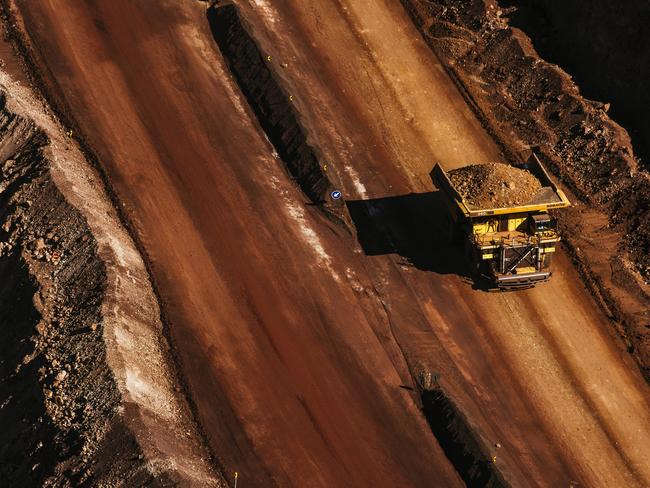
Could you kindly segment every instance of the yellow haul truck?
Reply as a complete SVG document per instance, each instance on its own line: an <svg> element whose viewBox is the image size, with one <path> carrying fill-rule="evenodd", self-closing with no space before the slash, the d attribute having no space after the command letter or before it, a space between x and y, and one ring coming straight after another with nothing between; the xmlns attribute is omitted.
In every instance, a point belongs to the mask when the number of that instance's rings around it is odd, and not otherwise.
<svg viewBox="0 0 650 488"><path fill-rule="evenodd" d="M486 278L500 289L513 289L534 287L536 283L548 280L551 276L550 265L552 256L560 239L556 226L556 221L548 213L549 209L568 207L570 203L565 195L552 180L536 155L532 154L528 161L515 167L528 170L540 181L542 188L531 201L524 205L502 208L473 208L458 192L442 167L436 163L431 175L434 183L444 195L450 210L449 230L455 241L463 240L466 256L473 271Z"/></svg>

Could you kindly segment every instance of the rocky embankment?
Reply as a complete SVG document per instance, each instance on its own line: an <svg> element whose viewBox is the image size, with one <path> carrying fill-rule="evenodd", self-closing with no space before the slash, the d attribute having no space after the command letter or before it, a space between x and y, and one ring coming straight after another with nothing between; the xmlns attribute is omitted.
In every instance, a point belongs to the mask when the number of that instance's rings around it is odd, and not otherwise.
<svg viewBox="0 0 650 488"><path fill-rule="evenodd" d="M535 150L542 160L573 193L574 208L563 213L564 230L568 247L592 292L608 315L616 322L618 330L646 376L650 380L650 331L647 326L650 318L648 287L650 271L650 175L635 158L628 133L608 116L608 104L585 99L569 75L560 68L541 59L524 33L508 24L509 10L503 10L492 0L401 0L426 41L442 61L448 72L477 114L511 161L523 160L529 150Z"/></svg>
<svg viewBox="0 0 650 488"><path fill-rule="evenodd" d="M650 22L650 3L646 0L627 0L623 2L613 2L609 0L566 0L560 3L554 0L507 0L500 2L505 6L516 6L516 10L508 14L510 25L522 29L533 41L535 48L542 57L564 68L580 87L583 95L590 99L608 102L609 108L608 114L630 133L636 156L640 158L646 169L650 169L650 118L647 113L650 101L650 38L647 34L647 27Z"/></svg>
<svg viewBox="0 0 650 488"><path fill-rule="evenodd" d="M48 163L44 155L48 140L44 132L32 122L8 111L4 93L0 100L0 154L2 176L0 180L1 215L0 268L2 287L0 291L0 326L3 337L0 348L0 424L4 440L0 448L0 481L7 486L35 486L60 483L66 480L74 484L92 479L113 480L125 473L127 478L144 481L143 472L137 473L140 450L117 413L120 402L120 395L106 362L106 350L102 340L101 299L106 287L106 269L97 255L97 245L81 215L68 205L48 174ZM117 462L94 466L94 458L113 458Z"/></svg>
<svg viewBox="0 0 650 488"><path fill-rule="evenodd" d="M98 175L86 164L70 135L66 135L31 91L14 83L6 74L0 72L0 330L2 337L0 344L0 486L167 486L171 484L213 486L222 484L200 440L168 356L156 301L143 263L109 203Z"/></svg>

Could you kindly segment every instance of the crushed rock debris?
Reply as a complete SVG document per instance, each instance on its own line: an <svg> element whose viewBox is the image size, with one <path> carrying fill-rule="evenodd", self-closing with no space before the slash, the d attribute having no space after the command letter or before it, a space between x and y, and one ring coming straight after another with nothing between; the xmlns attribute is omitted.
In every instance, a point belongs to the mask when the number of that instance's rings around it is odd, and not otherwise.
<svg viewBox="0 0 650 488"><path fill-rule="evenodd" d="M541 189L541 185L538 179L527 170L518 168L508 164L491 162L493 163L476 164L467 166L450 171L449 176L452 183L464 199L474 207L479 208L499 208L517 205L524 205L530 202Z"/></svg>

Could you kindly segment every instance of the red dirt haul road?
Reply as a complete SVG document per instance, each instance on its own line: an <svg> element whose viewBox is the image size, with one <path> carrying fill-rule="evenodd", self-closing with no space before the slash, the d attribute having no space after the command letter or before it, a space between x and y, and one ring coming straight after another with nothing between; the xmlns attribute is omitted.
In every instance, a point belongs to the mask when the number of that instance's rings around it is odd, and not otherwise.
<svg viewBox="0 0 650 488"><path fill-rule="evenodd" d="M386 213L384 224L416 265L409 266L395 252L366 257L345 231L312 208L290 181L231 77L211 35L203 2L129 1L16 0L18 17L23 23L55 101L65 105L98 155L149 258L184 377L209 445L227 472L241 471L240 481L251 485L364 486L453 486L463 484L437 443L410 392L399 385L413 385L407 366L421 363L440 372L440 384L457 403L480 438L493 450L497 467L515 486L647 486L650 482L647 450L650 445L649 391L632 362L615 340L569 262L560 253L552 282L522 293L490 294L471 289L453 252L427 259L429 235L438 233L440 215L415 206L406 198L395 208L418 212L423 221L410 225L389 209L403 195L433 191L428 173L436 160L448 168L502 157L432 53L426 48L398 2L291 0L238 2L259 43L271 56L314 144L320 150L348 202ZM354 219L361 237L362 221Z"/></svg>

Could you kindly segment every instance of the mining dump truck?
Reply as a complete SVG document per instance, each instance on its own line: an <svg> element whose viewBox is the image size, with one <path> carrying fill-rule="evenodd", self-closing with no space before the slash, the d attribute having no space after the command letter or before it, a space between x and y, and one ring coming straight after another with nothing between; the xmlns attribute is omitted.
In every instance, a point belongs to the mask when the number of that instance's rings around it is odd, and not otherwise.
<svg viewBox="0 0 650 488"><path fill-rule="evenodd" d="M571 204L565 195L552 180L536 155L532 154L526 163L511 165L518 169L526 170L537 179L539 188L528 201L511 206L477 206L464 197L441 166L436 164L431 174L433 182L442 193L449 209L448 229L454 243L463 242L466 256L473 272L489 281L491 289L514 289L529 288L548 280L551 275L550 266L553 254L560 239L554 218L549 215L548 210L566 207Z"/></svg>

